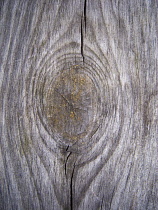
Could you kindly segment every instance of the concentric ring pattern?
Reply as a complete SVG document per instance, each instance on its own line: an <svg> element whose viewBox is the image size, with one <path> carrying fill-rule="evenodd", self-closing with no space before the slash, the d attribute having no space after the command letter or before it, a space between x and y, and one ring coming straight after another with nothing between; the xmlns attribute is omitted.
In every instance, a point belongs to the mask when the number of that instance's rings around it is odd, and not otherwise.
<svg viewBox="0 0 158 210"><path fill-rule="evenodd" d="M38 66L33 69L30 68L29 78L31 77L29 91L29 98L31 98L30 102L26 100L26 108L29 104L28 114L32 111L33 115L31 114L28 123L32 120L36 122L36 126L44 143L51 149L67 147L67 146L71 147L73 151L83 151L87 148L91 148L99 141L102 136L104 136L104 145L111 141L111 137L114 141L119 131L117 125L117 130L115 130L115 123L120 123L121 127L121 119L119 116L120 109L117 104L117 99L120 101L116 96L120 90L118 85L116 86L117 81L110 76L110 68L108 65L104 66L100 61L99 65L91 58L89 56L85 56L84 63L80 54L66 54L68 55L49 57L44 59L39 62ZM113 123L113 130L110 128Z"/></svg>

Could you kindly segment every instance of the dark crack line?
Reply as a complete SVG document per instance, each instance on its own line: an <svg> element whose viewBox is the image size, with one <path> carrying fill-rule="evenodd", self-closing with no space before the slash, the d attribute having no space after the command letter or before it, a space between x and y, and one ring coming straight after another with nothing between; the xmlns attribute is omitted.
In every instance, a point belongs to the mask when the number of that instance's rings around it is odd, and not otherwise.
<svg viewBox="0 0 158 210"><path fill-rule="evenodd" d="M73 165L72 174L71 172L70 181L70 210L73 210L73 187L74 189L73 182L75 168L75 165L76 161ZM67 179L67 164L70 157L72 153L73 152L70 152L67 157L65 161L65 175ZM66 148L66 152L68 150L69 146Z"/></svg>
<svg viewBox="0 0 158 210"><path fill-rule="evenodd" d="M83 31L83 23L82 22L83 22L81 18L81 54L83 59L83 63L84 61L84 54L83 49L84 43L84 39L83 36L84 38Z"/></svg>
<svg viewBox="0 0 158 210"><path fill-rule="evenodd" d="M86 19L87 13L86 15L87 11L87 0L85 0L84 3L84 20L85 30L85 34L86 32Z"/></svg>
<svg viewBox="0 0 158 210"><path fill-rule="evenodd" d="M73 210L73 180L75 168L75 164L74 163L73 170L71 175L70 186L70 209Z"/></svg>
<svg viewBox="0 0 158 210"><path fill-rule="evenodd" d="M69 146L69 144L66 149L66 152L68 152Z"/></svg>
<svg viewBox="0 0 158 210"><path fill-rule="evenodd" d="M65 161L65 176L67 176L67 163L69 158L72 153L73 152L70 152L67 157ZM69 147L69 146L68 145L68 147Z"/></svg>
<svg viewBox="0 0 158 210"><path fill-rule="evenodd" d="M85 0L84 3L83 13L81 19L81 54L83 59L83 63L85 59L84 56L84 34L86 34L86 27L87 23L86 25L87 21L86 19L87 13L86 15L87 11L87 0Z"/></svg>

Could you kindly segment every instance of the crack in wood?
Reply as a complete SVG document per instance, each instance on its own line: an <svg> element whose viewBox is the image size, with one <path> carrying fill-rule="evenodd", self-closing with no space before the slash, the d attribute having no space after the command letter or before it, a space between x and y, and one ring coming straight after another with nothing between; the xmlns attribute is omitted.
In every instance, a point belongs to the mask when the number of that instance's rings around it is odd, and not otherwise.
<svg viewBox="0 0 158 210"><path fill-rule="evenodd" d="M66 149L66 153L67 152L69 148L69 144Z"/></svg>
<svg viewBox="0 0 158 210"><path fill-rule="evenodd" d="M73 152L70 152L67 157L65 161L65 175L67 178L67 166L68 160L70 156L72 153Z"/></svg>
<svg viewBox="0 0 158 210"><path fill-rule="evenodd" d="M1 59L2 73L0 82L1 90L1 122L2 126L0 144L0 195L1 199L0 209L62 209L66 210L89 209L157 209L158 203L157 196L158 192L156 183L157 173L157 127L158 111L157 80L158 76L156 55L157 51L155 47L157 43L157 1L130 1L97 1L68 1L49 1L43 0L41 5L36 0L31 1L17 0L15 5L12 0L5 1L1 0L1 12Z"/></svg>
<svg viewBox="0 0 158 210"><path fill-rule="evenodd" d="M84 38L83 31L83 27L82 18L81 20L81 53L83 60L83 64L84 62L84 54L83 50L84 44Z"/></svg>
<svg viewBox="0 0 158 210"><path fill-rule="evenodd" d="M70 152L69 153L65 161L65 166L64 164L65 170L65 175L69 188L70 192L69 190L70 194L69 201L69 205L68 209L73 210L73 198L74 200L73 196L74 196L73 192L74 188L73 184L74 176L75 167L76 165L75 166L76 160L72 165L71 160L74 160L70 158L73 156L70 156L74 153ZM68 151L69 145L68 146L66 149L66 151ZM67 165L70 164L69 166Z"/></svg>
<svg viewBox="0 0 158 210"><path fill-rule="evenodd" d="M70 186L70 209L73 210L73 180L75 168L75 164L74 162L73 170L71 175Z"/></svg>
<svg viewBox="0 0 158 210"><path fill-rule="evenodd" d="M86 15L87 11L87 0L85 0L84 3L83 14L81 18L81 53L83 60L83 64L85 59L84 54L84 32L86 34L87 16L86 18L87 14Z"/></svg>
<svg viewBox="0 0 158 210"><path fill-rule="evenodd" d="M86 23L87 19L86 21L87 15L87 0L85 0L84 3L84 17L85 31L85 35L86 33Z"/></svg>

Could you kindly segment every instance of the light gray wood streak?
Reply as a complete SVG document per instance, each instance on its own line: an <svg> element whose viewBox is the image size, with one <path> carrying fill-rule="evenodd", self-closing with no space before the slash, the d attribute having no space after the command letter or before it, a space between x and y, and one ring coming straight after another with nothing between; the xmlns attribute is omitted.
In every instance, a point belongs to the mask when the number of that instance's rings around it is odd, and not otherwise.
<svg viewBox="0 0 158 210"><path fill-rule="evenodd" d="M0 103L0 209L6 210L39 209L53 210L64 209L77 210L98 209L135 209L139 210L150 209L158 209L158 82L158 5L157 0L79 0L27 0L0 0L0 86L1 90ZM80 110L84 111L88 106L88 100L94 101L94 112L86 112L88 119L94 119L86 135L79 140L74 138L70 140L63 137L63 133L55 134L48 122L44 107L47 107L47 100L52 100L49 94L54 83L51 81L65 70L72 71L76 68L91 79L96 88L98 99L85 99L87 92L81 94ZM70 103L74 106L72 99L72 89L70 89ZM70 124L68 129L73 132Z"/></svg>

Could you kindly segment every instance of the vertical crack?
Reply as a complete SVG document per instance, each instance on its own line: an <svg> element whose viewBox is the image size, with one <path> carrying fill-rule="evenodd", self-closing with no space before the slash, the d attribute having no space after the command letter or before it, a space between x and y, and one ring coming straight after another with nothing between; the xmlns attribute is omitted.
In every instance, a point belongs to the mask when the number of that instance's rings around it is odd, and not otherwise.
<svg viewBox="0 0 158 210"><path fill-rule="evenodd" d="M73 210L73 180L75 168L75 164L74 163L73 170L71 175L70 186L70 210Z"/></svg>
<svg viewBox="0 0 158 210"><path fill-rule="evenodd" d="M72 153L73 152L70 152L67 157L65 161L65 176L67 176L67 163L69 158Z"/></svg>
<svg viewBox="0 0 158 210"><path fill-rule="evenodd" d="M69 152L69 153L65 161L65 173L66 179L69 189L69 194L70 192L68 199L69 199L68 206L69 204L68 208L69 210L73 210L74 206L73 207L74 201L74 181L73 183L74 179L74 175L76 164L75 166L76 162L76 161L73 155L73 152ZM67 153L68 151L69 145L66 149Z"/></svg>
<svg viewBox="0 0 158 210"><path fill-rule="evenodd" d="M83 13L84 18L85 32L86 34L86 19L87 5L87 0L85 0L84 3L84 15Z"/></svg>
<svg viewBox="0 0 158 210"><path fill-rule="evenodd" d="M87 9L87 0L85 0L84 3L83 13L81 19L81 56L82 54L83 61L84 63L84 34L86 34L86 22L87 22L86 18L87 14L86 15Z"/></svg>
<svg viewBox="0 0 158 210"><path fill-rule="evenodd" d="M83 22L82 24L83 20L81 18L81 53L83 60L84 63L84 55L83 48L84 44L83 31Z"/></svg>
<svg viewBox="0 0 158 210"><path fill-rule="evenodd" d="M66 153L67 152L69 148L69 144L66 149Z"/></svg>

